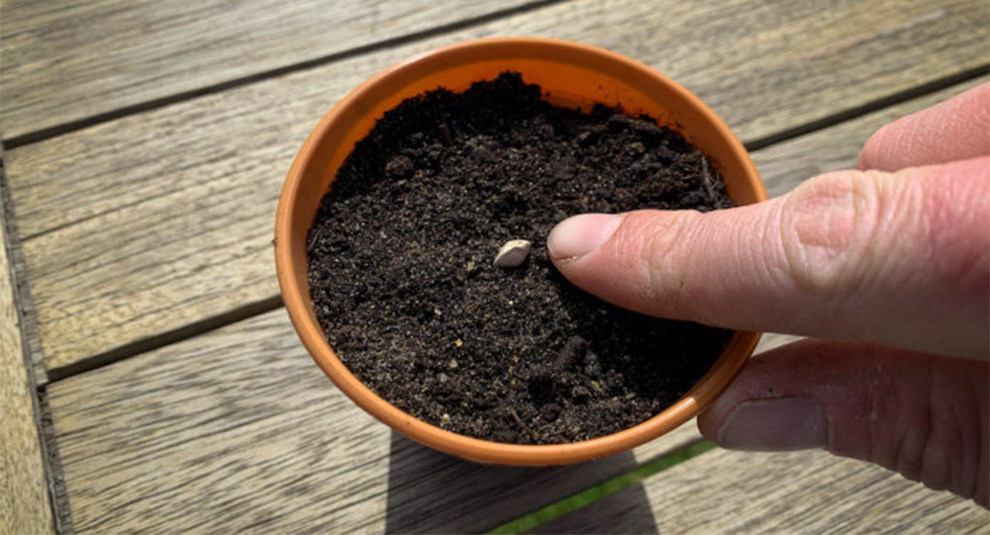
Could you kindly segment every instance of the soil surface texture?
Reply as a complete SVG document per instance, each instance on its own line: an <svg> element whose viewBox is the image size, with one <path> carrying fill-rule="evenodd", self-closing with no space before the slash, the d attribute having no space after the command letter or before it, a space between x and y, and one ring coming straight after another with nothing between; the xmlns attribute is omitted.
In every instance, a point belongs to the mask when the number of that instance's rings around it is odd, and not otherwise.
<svg viewBox="0 0 990 535"><path fill-rule="evenodd" d="M316 314L331 346L353 373L379 395L402 410L439 427L473 437L516 444L552 444L579 441L611 434L643 422L676 401L705 374L731 338L731 331L643 316L612 306L569 284L550 263L545 243L552 226L571 215L588 212L620 212L644 208L708 210L733 206L715 169L700 152L675 131L660 127L649 117L626 117L620 109L598 106L588 113L553 106L542 100L541 89L508 72L459 94L441 89L410 99L388 112L346 160L308 235L309 281ZM492 265L500 246L513 238L532 241L532 252L520 267L508 269Z"/></svg>

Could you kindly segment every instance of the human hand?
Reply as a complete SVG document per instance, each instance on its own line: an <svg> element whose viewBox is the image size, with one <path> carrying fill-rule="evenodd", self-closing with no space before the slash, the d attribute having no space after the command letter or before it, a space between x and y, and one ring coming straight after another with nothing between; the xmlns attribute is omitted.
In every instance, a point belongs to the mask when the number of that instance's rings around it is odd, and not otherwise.
<svg viewBox="0 0 990 535"><path fill-rule="evenodd" d="M567 219L554 229L547 243L555 265L574 284L612 303L647 314L735 329L780 332L815 337L778 348L753 358L719 399L698 419L702 434L726 448L768 451L822 447L836 454L872 461L936 489L948 489L988 507L990 457L990 191L990 84L985 84L936 106L894 122L875 133L863 148L856 171L831 172L808 180L789 194L763 203L703 214L691 211L638 211L620 215L588 214Z"/></svg>

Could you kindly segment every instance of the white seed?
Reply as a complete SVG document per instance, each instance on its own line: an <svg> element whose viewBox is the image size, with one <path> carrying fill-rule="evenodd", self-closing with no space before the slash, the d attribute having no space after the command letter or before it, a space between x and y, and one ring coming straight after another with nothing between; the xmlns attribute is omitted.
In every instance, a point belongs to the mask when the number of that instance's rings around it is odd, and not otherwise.
<svg viewBox="0 0 990 535"><path fill-rule="evenodd" d="M501 247L494 261L494 265L501 268L512 268L517 267L523 263L530 252L532 244L527 240L510 240Z"/></svg>

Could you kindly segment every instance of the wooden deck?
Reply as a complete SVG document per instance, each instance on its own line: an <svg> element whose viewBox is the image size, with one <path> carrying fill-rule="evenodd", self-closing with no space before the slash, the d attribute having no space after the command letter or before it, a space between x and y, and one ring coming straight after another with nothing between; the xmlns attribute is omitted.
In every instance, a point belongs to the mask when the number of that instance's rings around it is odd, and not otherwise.
<svg viewBox="0 0 990 535"><path fill-rule="evenodd" d="M934 492L880 468L818 452L748 454L701 447L693 424L626 454L578 466L528 469L474 465L419 447L369 417L338 392L306 355L280 306L271 250L275 205L290 161L319 118L361 81L396 61L442 44L495 35L553 36L603 46L647 63L682 83L713 107L749 147L772 196L783 194L811 175L852 166L861 145L878 126L990 79L990 7L985 0L892 1L731 0L690 2L626 0L479 0L448 5L427 0L297 1L5 0L0 8L0 131L4 143L0 267L0 374L3 412L0 533L249 532L480 532L497 528L557 532L715 533L722 532L988 533L989 512L946 492ZM593 502L573 511L577 495ZM769 334L763 347L786 339Z"/></svg>

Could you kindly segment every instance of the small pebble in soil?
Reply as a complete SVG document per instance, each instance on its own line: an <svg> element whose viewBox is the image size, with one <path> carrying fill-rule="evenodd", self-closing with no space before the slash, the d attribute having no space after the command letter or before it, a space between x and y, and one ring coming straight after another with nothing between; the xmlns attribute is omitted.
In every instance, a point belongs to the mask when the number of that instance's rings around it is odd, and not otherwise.
<svg viewBox="0 0 990 535"><path fill-rule="evenodd" d="M499 250L494 261L494 265L501 268L514 268L520 266L526 259L530 252L532 244L527 240L516 239L506 242Z"/></svg>

